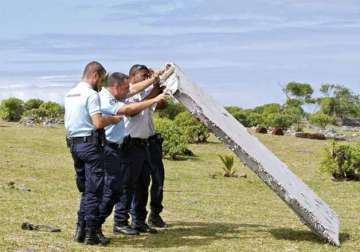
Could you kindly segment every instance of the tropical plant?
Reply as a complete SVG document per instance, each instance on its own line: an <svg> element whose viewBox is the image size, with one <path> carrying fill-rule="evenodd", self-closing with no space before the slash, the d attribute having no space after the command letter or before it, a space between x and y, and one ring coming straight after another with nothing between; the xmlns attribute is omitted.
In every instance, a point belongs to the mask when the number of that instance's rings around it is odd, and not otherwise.
<svg viewBox="0 0 360 252"><path fill-rule="evenodd" d="M234 163L234 157L230 155L218 155L222 162L224 166L222 168L224 171L224 177L234 177L236 172L233 167Z"/></svg>

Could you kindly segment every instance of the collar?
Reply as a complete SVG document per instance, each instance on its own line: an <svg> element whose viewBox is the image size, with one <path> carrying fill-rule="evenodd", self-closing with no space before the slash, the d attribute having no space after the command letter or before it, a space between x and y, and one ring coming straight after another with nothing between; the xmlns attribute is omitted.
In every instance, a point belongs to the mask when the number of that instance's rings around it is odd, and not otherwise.
<svg viewBox="0 0 360 252"><path fill-rule="evenodd" d="M80 81L78 85L89 88L93 90L94 90L92 86L87 82L83 80L81 81Z"/></svg>

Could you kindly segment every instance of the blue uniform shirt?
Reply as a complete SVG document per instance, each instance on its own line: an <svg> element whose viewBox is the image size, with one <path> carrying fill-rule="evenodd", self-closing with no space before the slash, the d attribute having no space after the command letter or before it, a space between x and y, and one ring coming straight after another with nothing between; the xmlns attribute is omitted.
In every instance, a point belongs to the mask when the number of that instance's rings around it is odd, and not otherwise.
<svg viewBox="0 0 360 252"><path fill-rule="evenodd" d="M91 87L91 85L83 81L81 81L65 95L64 106L65 104L65 115L64 122L68 137L79 137L90 136L96 129L92 123L91 116L101 112L100 109L100 101L98 93Z"/></svg>
<svg viewBox="0 0 360 252"><path fill-rule="evenodd" d="M116 115L118 111L124 104L124 103L118 100L105 88L104 88L99 92L101 107L101 111L104 117L105 116L112 116ZM125 130L124 121L122 120L117 124L112 124L106 127L105 128L106 140L113 143L121 144L123 141Z"/></svg>

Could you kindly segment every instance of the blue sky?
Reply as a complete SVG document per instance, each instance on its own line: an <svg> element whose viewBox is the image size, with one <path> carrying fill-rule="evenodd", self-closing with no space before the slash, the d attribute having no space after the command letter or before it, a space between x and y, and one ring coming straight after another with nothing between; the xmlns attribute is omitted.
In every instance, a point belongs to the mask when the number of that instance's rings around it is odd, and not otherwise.
<svg viewBox="0 0 360 252"><path fill-rule="evenodd" d="M172 61L181 65L190 77L224 105L238 105L244 107L252 107L262 103L282 102L284 98L280 87L290 81L309 82L317 89L323 83L334 83L346 85L356 91L360 92L360 9L360 2L355 0L260 0L244 1L164 0L102 1L98 0L52 1L39 0L27 1L12 0L2 2L0 12L0 99L11 96L16 96L23 99L34 97L61 102L63 94L79 80L82 69L89 60L99 60L110 71L126 72L133 63L144 63L156 68L166 62Z"/></svg>

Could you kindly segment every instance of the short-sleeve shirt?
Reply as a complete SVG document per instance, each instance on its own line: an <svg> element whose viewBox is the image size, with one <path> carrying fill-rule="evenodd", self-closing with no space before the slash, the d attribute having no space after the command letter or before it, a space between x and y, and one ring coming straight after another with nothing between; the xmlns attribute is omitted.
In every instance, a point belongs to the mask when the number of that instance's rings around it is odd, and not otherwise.
<svg viewBox="0 0 360 252"><path fill-rule="evenodd" d="M79 137L90 136L96 129L92 122L91 117L92 116L98 113L101 113L100 108L100 101L98 93L93 89L89 83L81 81L65 95L64 103L65 109L65 113L64 122L67 133L67 137Z"/></svg>
<svg viewBox="0 0 360 252"><path fill-rule="evenodd" d="M100 98L101 110L102 114L104 117L108 116L112 116L116 115L119 109L123 106L124 106L124 102L121 101L117 99L105 88L103 88L100 92L99 94ZM117 124L112 124L106 127L105 128L106 140L113 143L121 144L123 141L125 134L125 129L124 120L122 120Z"/></svg>
<svg viewBox="0 0 360 252"><path fill-rule="evenodd" d="M136 115L131 117L125 117L125 135L129 135L134 138L139 138L146 139L155 134L155 128L153 120L153 114L156 108L156 103L154 105L142 111ZM149 95L153 88L152 85L143 91L127 99L126 102L127 103L139 102L146 98Z"/></svg>

